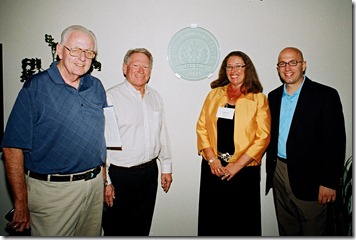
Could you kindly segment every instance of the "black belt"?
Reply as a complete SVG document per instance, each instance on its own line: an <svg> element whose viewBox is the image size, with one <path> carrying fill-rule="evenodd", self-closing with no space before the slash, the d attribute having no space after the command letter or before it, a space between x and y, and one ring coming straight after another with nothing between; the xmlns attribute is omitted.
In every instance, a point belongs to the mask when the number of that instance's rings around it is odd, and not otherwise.
<svg viewBox="0 0 356 240"><path fill-rule="evenodd" d="M146 168L150 166L154 163L155 163L157 158L155 158L145 163L139 165L128 167L118 166L111 164L110 163L110 168L113 167L113 168L126 169L142 169Z"/></svg>
<svg viewBox="0 0 356 240"><path fill-rule="evenodd" d="M283 158L277 156L277 159L281 161L282 161L282 162L287 164L288 160L287 162L287 159Z"/></svg>
<svg viewBox="0 0 356 240"><path fill-rule="evenodd" d="M63 175L57 174L41 174L30 171L26 169L25 170L25 174L32 178L34 178L40 180L54 182L66 182L82 180L84 179L86 181L92 179L94 179L101 171L101 165L97 167L89 170L83 173L77 174L67 174Z"/></svg>

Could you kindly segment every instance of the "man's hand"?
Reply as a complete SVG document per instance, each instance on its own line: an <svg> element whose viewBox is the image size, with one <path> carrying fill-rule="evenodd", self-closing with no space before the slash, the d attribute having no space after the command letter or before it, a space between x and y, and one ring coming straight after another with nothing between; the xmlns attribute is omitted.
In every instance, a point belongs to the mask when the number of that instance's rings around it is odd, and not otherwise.
<svg viewBox="0 0 356 240"><path fill-rule="evenodd" d="M24 162L24 158L22 149L12 148L3 148L4 157L7 176L14 195L14 214L13 219L10 223L11 227L16 231L21 232L25 230L30 228L30 216L28 207L28 203L27 186L25 180Z"/></svg>
<svg viewBox="0 0 356 240"><path fill-rule="evenodd" d="M110 207L114 206L113 205L113 202L115 198L115 195L114 188L113 184L111 184L107 185L104 189L104 202Z"/></svg>
<svg viewBox="0 0 356 240"><path fill-rule="evenodd" d="M22 232L26 229L29 229L30 227L30 216L29 211L27 207L27 204L24 204L24 206L17 208L15 206L15 209L13 219L9 224L12 228L14 230L18 232Z"/></svg>
<svg viewBox="0 0 356 240"><path fill-rule="evenodd" d="M170 188L171 184L173 180L172 179L172 173L162 173L161 176L161 185L164 191L165 192L167 193Z"/></svg>
<svg viewBox="0 0 356 240"><path fill-rule="evenodd" d="M325 204L333 202L336 200L336 190L332 189L322 186L320 186L319 189L319 193L318 200L319 204Z"/></svg>

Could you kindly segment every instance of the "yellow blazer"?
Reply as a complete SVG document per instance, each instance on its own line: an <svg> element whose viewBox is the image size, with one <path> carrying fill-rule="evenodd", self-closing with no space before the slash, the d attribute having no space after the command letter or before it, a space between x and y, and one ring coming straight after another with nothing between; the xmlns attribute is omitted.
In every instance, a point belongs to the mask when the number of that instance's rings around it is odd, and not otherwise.
<svg viewBox="0 0 356 240"><path fill-rule="evenodd" d="M235 152L228 162L235 162L244 152L255 160L248 164L248 166L261 165L261 159L270 141L270 133L271 117L267 97L262 93L248 93L248 94L240 96L235 103L234 124L235 133L234 134L234 138ZM211 147L217 156L217 112L219 107L224 107L228 100L226 92L227 90L227 85L225 86L216 88L211 90L207 96L204 103L198 120L196 125L197 141L198 154L204 157L203 149Z"/></svg>

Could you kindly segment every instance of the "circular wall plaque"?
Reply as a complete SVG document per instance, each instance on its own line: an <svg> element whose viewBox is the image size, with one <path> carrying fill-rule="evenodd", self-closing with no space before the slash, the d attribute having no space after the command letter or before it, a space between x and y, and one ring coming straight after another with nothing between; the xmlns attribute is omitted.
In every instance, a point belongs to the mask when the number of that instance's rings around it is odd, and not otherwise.
<svg viewBox="0 0 356 240"><path fill-rule="evenodd" d="M203 28L192 25L191 27L183 28L174 35L170 41L168 47L168 60L171 68L177 77L180 78L193 81L211 77L220 60L220 51L218 42L214 36L208 31Z"/></svg>

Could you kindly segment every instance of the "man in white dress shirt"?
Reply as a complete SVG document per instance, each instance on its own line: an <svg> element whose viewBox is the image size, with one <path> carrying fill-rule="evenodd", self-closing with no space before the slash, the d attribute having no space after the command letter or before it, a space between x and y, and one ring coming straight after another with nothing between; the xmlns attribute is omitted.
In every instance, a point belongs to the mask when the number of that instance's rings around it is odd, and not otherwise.
<svg viewBox="0 0 356 240"><path fill-rule="evenodd" d="M164 115L163 102L159 93L147 85L152 71L153 57L147 49L137 48L128 51L124 58L123 72L126 79L121 83L107 90L108 105L113 105L121 139L122 145L122 150L108 150L107 165L107 178L105 190L105 200L106 206L103 219L104 236L149 236L150 229L155 205L158 185L158 171L157 159L160 163L161 173L161 186L166 193L169 189L172 182L172 161L170 145Z"/></svg>

